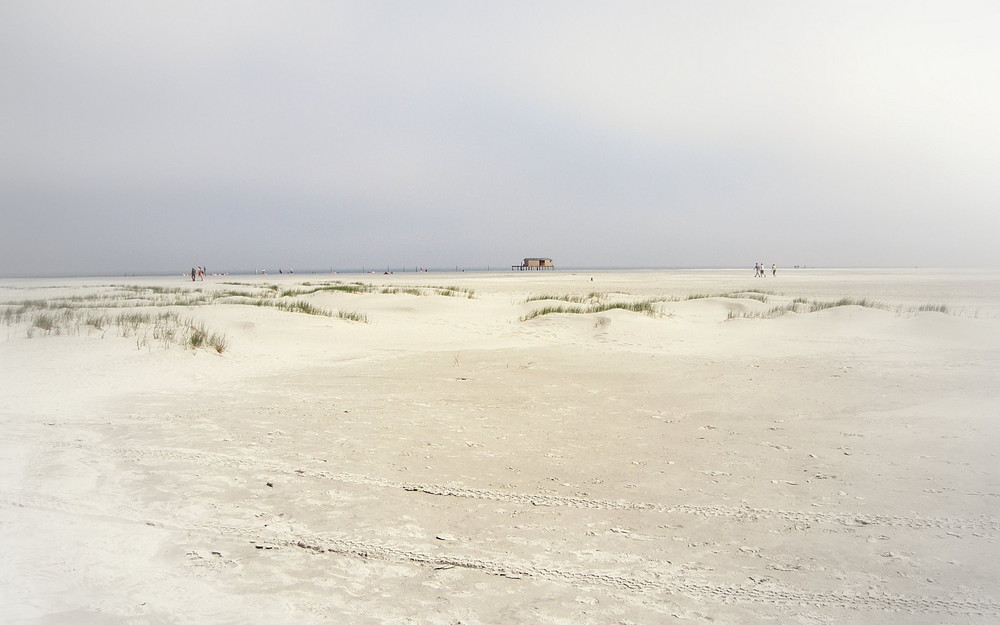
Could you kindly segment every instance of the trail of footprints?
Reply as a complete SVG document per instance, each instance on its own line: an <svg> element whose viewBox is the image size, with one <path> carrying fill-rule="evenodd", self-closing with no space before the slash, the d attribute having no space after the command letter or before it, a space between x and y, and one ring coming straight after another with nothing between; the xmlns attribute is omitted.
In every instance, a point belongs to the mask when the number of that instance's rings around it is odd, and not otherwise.
<svg viewBox="0 0 1000 625"><path fill-rule="evenodd" d="M117 521L141 523L170 530L225 536L254 543L398 563L413 563L437 567L458 567L510 578L536 578L588 587L601 587L619 591L660 592L720 603L756 603L926 614L939 614L1000 617L1000 603L991 599L977 600L889 595L885 594L821 593L771 585L723 585L694 582L657 574L631 575L541 567L526 563L496 559L481 559L391 547L376 543L329 537L302 529L282 535L273 531L209 523L182 525L147 521L138 510L123 510L115 516ZM321 470L295 469L284 463L246 459L211 452L142 448L122 448L114 451L128 461L155 460L169 462L173 461L290 473L306 477L405 490L439 496L447 496L545 506L562 506L591 509L640 510L743 519L779 518L796 521L857 525L884 525L914 529L949 528L997 531L998 521L992 518L962 519L811 513L737 507L673 505L555 496L404 482ZM108 511L82 502L27 495L16 497L0 497L0 506L38 508L70 514L106 517Z"/></svg>

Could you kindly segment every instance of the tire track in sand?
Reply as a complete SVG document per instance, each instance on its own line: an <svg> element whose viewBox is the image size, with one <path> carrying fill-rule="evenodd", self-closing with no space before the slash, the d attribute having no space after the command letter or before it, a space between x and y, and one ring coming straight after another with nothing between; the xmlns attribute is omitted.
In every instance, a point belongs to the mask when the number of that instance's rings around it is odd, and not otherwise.
<svg viewBox="0 0 1000 625"><path fill-rule="evenodd" d="M194 523L153 522L134 510L111 510L86 503L28 494L2 494L0 498L0 508L30 508L62 514L110 519L120 523L140 523L165 530L209 535L250 542L261 548L274 547L296 548L318 554L328 554L394 563L407 563L438 568L455 567L513 579L528 578L541 579L577 587L598 587L620 592L663 593L683 596L695 600L727 604L748 603L875 612L894 612L920 615L977 616L991 618L1000 617L1000 603L990 598L977 600L954 597L924 597L875 593L814 592L775 584L765 586L725 585L686 580L678 576L582 571L572 567L553 566L545 567L503 558L474 558L410 548L388 546L376 542L332 537L302 529L291 531L263 530L208 522Z"/></svg>
<svg viewBox="0 0 1000 625"><path fill-rule="evenodd" d="M828 524L851 526L876 526L897 527L916 530L965 530L993 533L1000 532L1000 519L990 517L966 518L901 516L896 515L854 514L847 512L806 512L744 506L670 504L526 493L505 490L470 488L441 484L408 482L355 474L297 468L282 462L240 458L220 453L190 450L146 448L119 448L114 451L126 460L135 461L150 459L165 461L179 461L224 466L246 470L264 470L310 478L395 489L431 495L493 501L526 505L603 510L645 510L665 514L686 514L707 517L728 518L743 521L754 521L764 519L780 519L795 523Z"/></svg>

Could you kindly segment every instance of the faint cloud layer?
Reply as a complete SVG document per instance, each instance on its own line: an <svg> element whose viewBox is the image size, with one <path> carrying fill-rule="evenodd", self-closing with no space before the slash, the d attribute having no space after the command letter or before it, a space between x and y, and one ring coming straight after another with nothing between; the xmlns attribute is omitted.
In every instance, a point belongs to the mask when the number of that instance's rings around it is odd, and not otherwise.
<svg viewBox="0 0 1000 625"><path fill-rule="evenodd" d="M990 239L1000 226L995 172L1000 170L1000 77L994 69L1000 54L1000 13L993 3L739 3L466 3L42 2L0 6L0 206L0 275L182 271L197 263L228 270L258 267L503 266L528 255L552 256L562 266L744 266L761 260L786 265L998 266L1000 257Z"/></svg>

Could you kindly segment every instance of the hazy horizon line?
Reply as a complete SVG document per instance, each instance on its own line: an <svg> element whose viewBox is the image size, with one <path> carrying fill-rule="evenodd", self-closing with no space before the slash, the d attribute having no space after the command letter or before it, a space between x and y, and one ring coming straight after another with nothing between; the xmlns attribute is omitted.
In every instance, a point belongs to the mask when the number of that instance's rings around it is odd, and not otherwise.
<svg viewBox="0 0 1000 625"><path fill-rule="evenodd" d="M209 277L243 276L334 275L389 275L411 273L522 273L516 267L487 265L464 267L460 265L453 267L422 267L414 266L377 268L363 266L357 267L322 269L315 268L303 269L236 269L205 273ZM600 266L580 265L539 269L525 269L524 273L582 271L717 271L726 270L752 271L753 266ZM179 278L190 278L190 271L174 272L157 271L159 272L112 273L98 272L28 274L14 275L0 274L0 279L22 280L26 279L97 278L151 278L175 276ZM921 266L915 265L895 266L825 266L804 265L777 266L778 270L895 270L914 269L937 270L991 270L999 267L961 266Z"/></svg>

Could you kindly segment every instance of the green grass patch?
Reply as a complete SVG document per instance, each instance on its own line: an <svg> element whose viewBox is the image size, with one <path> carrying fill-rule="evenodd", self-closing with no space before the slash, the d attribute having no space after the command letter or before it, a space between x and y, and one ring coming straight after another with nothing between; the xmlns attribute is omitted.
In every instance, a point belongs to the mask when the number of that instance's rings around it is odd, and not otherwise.
<svg viewBox="0 0 1000 625"><path fill-rule="evenodd" d="M554 305L546 306L533 310L520 318L521 321L525 321L549 314L593 314L618 309L654 316L660 314L655 305L663 301L658 299L648 299L634 302L615 301L611 302L599 302L586 305Z"/></svg>
<svg viewBox="0 0 1000 625"><path fill-rule="evenodd" d="M542 294L529 297L524 300L525 303L536 301L564 301L569 303L584 304L592 303L596 300L601 299L601 294L596 293L592 293L586 296L578 295L564 295Z"/></svg>
<svg viewBox="0 0 1000 625"><path fill-rule="evenodd" d="M582 306L570 306L559 305L555 306L547 306L533 310L520 318L521 321L527 321L544 315L555 314L583 314L587 311Z"/></svg>
<svg viewBox="0 0 1000 625"><path fill-rule="evenodd" d="M36 314L32 322L32 326L48 333L52 332L57 326L57 318L54 314L43 312L43 313Z"/></svg>
<svg viewBox="0 0 1000 625"><path fill-rule="evenodd" d="M948 308L946 305L938 304L924 304L919 306L917 310L921 312L937 312L947 314L948 312Z"/></svg>
<svg viewBox="0 0 1000 625"><path fill-rule="evenodd" d="M696 294L690 294L683 298L686 301L701 299L715 298L726 299L750 299L766 303L768 302L768 296L774 294L755 290L749 290L745 291L736 291L723 293L711 294L700 293Z"/></svg>
<svg viewBox="0 0 1000 625"><path fill-rule="evenodd" d="M341 310L337 312L337 317L343 319L355 322L364 323L368 323L368 317L362 313Z"/></svg>
<svg viewBox="0 0 1000 625"><path fill-rule="evenodd" d="M315 306L309 303L300 300L288 301L284 301L273 299L259 298L240 303L254 306L274 308L286 312L332 317L334 314L330 311Z"/></svg>

